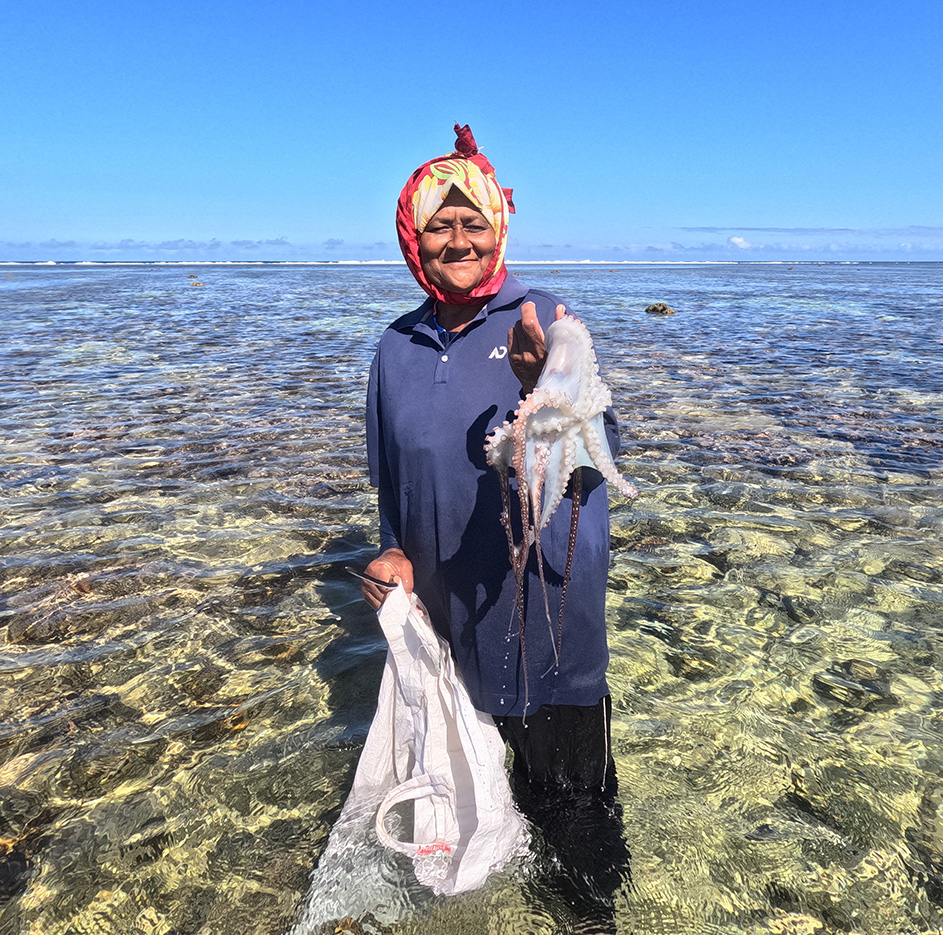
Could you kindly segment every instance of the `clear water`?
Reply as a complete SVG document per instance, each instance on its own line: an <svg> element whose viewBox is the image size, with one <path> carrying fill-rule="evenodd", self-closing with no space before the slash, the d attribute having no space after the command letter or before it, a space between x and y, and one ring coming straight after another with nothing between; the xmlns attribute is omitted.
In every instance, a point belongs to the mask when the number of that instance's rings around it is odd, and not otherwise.
<svg viewBox="0 0 943 935"><path fill-rule="evenodd" d="M366 482L361 403L373 347L384 325L419 301L405 268L62 266L0 268L0 628L0 933L194 935L283 932L290 926L350 782L375 701L385 651L380 632L343 565L365 565L375 548L374 497ZM522 279L563 295L587 319L622 422L622 468L643 490L634 506L614 498L609 610L615 748L635 883L619 896L619 931L663 935L709 933L928 933L943 930L943 674L943 264L519 268ZM567 930L566 908L538 898L511 872L466 896L435 901L395 932L540 934ZM643 313L656 300L679 310L667 318Z"/></svg>

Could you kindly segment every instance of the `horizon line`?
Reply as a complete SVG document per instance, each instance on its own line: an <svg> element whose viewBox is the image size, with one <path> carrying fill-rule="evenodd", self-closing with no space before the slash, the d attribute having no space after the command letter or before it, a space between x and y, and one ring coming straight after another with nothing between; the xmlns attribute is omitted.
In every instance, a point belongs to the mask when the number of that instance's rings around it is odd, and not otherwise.
<svg viewBox="0 0 943 935"><path fill-rule="evenodd" d="M943 260L863 259L859 260L843 259L812 260L807 258L794 260L750 259L736 259L708 260L681 259L611 260L599 259L517 260L509 259L504 262L509 266L634 266L665 265L669 266L714 265L869 265L888 263L907 264L943 263ZM47 260L0 260L0 266L106 266L113 265L170 266L267 266L279 265L336 266L406 266L405 260L258 260L240 259L228 260L180 259L126 260L119 259L105 260Z"/></svg>

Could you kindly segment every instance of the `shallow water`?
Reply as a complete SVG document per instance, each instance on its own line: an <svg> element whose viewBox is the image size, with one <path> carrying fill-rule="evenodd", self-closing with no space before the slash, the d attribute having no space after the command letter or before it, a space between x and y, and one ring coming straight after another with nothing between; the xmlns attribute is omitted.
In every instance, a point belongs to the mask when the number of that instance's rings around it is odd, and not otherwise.
<svg viewBox="0 0 943 935"><path fill-rule="evenodd" d="M371 352L384 325L419 300L403 268L173 267L6 267L1 271L0 560L0 934L59 935L76 932L218 935L282 933L291 924L345 794L373 710L385 649L377 626L342 566L366 564L375 547L374 498L366 483L361 410ZM635 885L619 899L619 931L643 933L926 933L943 930L943 798L940 700L943 696L943 264L854 266L520 267L522 279L564 295L587 319L622 422L622 468L643 490L634 506L614 497L609 610L615 748ZM538 934L566 929L565 911L507 872L476 894L432 902L395 932ZM668 318L643 313L656 300L679 310Z"/></svg>

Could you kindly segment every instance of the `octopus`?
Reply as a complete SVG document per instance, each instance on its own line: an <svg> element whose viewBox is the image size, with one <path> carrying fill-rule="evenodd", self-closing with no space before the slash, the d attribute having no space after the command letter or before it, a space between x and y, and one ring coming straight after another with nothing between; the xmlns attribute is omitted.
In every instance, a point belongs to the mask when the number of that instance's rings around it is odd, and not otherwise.
<svg viewBox="0 0 943 935"><path fill-rule="evenodd" d="M525 712L527 705L527 670L524 646L524 591L525 571L532 546L535 551L546 617L554 647L555 665L559 663L563 616L575 548L582 488L582 467L595 467L607 482L628 498L638 497L638 489L619 474L610 452L604 429L603 413L611 404L611 393L600 378L591 335L581 320L566 315L549 326L545 339L547 354L542 373L533 391L523 401L512 419L495 428L487 437L485 447L487 461L499 473L502 495L502 522L507 532L510 558L517 588L516 598L525 686ZM571 526L555 634L550 612L539 534L563 500L569 485L571 489ZM521 514L522 541L516 543L512 529L509 473L512 468L517 479Z"/></svg>

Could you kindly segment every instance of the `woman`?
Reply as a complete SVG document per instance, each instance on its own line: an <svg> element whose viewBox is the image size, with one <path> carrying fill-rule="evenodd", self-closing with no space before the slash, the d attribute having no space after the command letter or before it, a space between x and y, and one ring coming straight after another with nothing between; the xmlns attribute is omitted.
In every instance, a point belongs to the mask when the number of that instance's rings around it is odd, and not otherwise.
<svg viewBox="0 0 943 935"><path fill-rule="evenodd" d="M456 151L417 168L402 191L397 208L397 230L407 265L430 299L392 324L382 335L371 370L367 411L367 433L372 483L379 488L381 553L366 569L372 577L399 581L419 594L436 626L449 641L474 705L492 716L514 753L513 788L520 807L544 832L568 878L576 878L571 901L591 902L580 913L598 916L620 882L627 856L614 806L616 778L609 746L610 701L605 676L608 659L604 613L609 553L608 505L605 485L597 472L585 468L578 531L559 648L556 621L570 530L570 504L566 499L540 535L553 629L548 627L533 555L525 577L526 637L521 640L515 606L516 585L509 558L498 475L486 463L483 445L489 431L509 417L535 385L545 358L544 329L568 310L554 296L528 288L508 274L504 261L511 192L498 187L492 167L478 150L469 129L457 127ZM376 609L386 592L366 582L363 596ZM618 449L618 428L610 411L606 424L613 453Z"/></svg>

